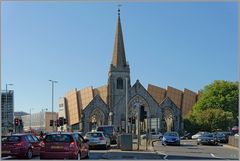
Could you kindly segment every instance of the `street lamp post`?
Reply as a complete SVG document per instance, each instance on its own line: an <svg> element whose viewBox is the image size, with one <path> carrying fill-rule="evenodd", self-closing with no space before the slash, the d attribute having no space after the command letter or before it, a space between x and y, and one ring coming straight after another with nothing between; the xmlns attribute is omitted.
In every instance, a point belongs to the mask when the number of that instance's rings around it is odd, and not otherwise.
<svg viewBox="0 0 240 161"><path fill-rule="evenodd" d="M51 83L52 84L52 120L54 120L54 118L53 118L53 106L54 106L53 104L54 104L54 101L53 100L54 100L54 83L59 83L56 81L55 80L49 80ZM54 123L53 122L52 131L54 132ZM53 121L54 122L54 121Z"/></svg>
<svg viewBox="0 0 240 161"><path fill-rule="evenodd" d="M6 118L7 121L7 131L9 126L8 125L9 124L8 117L8 86L13 86L13 84L8 84L7 82L6 87L6 109L7 113L6 116L7 120Z"/></svg>
<svg viewBox="0 0 240 161"><path fill-rule="evenodd" d="M45 132L44 123L44 119L43 115L44 117L43 112L49 110L47 108L43 108L42 110L41 108L40 119L40 129L42 132L42 127ZM43 127L42 125L43 122Z"/></svg>
<svg viewBox="0 0 240 161"><path fill-rule="evenodd" d="M30 117L29 122L30 134L32 132L31 129L31 110L35 109L34 108L30 108Z"/></svg>

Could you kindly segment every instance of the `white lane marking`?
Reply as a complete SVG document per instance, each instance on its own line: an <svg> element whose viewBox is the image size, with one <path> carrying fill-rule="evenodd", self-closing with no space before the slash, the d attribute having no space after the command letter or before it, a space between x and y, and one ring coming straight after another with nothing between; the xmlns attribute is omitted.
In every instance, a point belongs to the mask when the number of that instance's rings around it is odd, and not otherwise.
<svg viewBox="0 0 240 161"><path fill-rule="evenodd" d="M216 156L212 153L209 154L213 157L216 158Z"/></svg>
<svg viewBox="0 0 240 161"><path fill-rule="evenodd" d="M7 156L5 157L0 158L4 160L12 158L11 156Z"/></svg>
<svg viewBox="0 0 240 161"><path fill-rule="evenodd" d="M162 152L156 151L158 155L164 155L163 159L165 160L169 160L167 159L168 155Z"/></svg>
<svg viewBox="0 0 240 161"><path fill-rule="evenodd" d="M220 159L221 157L218 157L216 156L212 153L209 154L214 158L216 158ZM224 158L222 158L222 159L223 159Z"/></svg>

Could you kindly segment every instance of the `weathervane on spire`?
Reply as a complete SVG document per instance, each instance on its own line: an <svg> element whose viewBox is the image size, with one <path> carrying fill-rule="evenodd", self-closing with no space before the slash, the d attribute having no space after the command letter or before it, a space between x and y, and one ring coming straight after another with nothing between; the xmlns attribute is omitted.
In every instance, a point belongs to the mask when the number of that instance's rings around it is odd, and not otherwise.
<svg viewBox="0 0 240 161"><path fill-rule="evenodd" d="M118 4L118 14L120 17L120 7L123 5L119 4Z"/></svg>

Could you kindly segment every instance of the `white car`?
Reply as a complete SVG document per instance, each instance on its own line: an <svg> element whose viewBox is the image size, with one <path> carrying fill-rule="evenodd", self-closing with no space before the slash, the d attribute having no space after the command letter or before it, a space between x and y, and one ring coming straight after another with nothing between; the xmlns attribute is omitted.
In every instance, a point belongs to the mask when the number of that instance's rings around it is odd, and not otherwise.
<svg viewBox="0 0 240 161"><path fill-rule="evenodd" d="M104 133L100 131L96 132L90 132L86 133L85 137L83 137L89 140L89 142L88 143L90 148L100 148L98 147L106 149L110 147L110 138L105 136L104 137Z"/></svg>

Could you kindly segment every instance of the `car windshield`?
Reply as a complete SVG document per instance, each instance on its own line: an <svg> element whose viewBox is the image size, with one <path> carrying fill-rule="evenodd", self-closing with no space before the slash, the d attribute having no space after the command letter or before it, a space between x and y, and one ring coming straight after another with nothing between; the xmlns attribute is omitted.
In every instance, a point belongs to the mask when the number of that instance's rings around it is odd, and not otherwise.
<svg viewBox="0 0 240 161"><path fill-rule="evenodd" d="M165 136L176 136L177 138L178 134L176 133L165 133Z"/></svg>
<svg viewBox="0 0 240 161"><path fill-rule="evenodd" d="M72 141L72 137L70 135L64 134L50 134L52 135L47 135L45 138L45 142L71 142Z"/></svg>
<svg viewBox="0 0 240 161"><path fill-rule="evenodd" d="M21 137L19 136L8 136L5 141L8 142L19 142L21 139Z"/></svg>
<svg viewBox="0 0 240 161"><path fill-rule="evenodd" d="M97 138L98 137L102 137L102 133L87 133L86 137L92 137Z"/></svg>
<svg viewBox="0 0 240 161"><path fill-rule="evenodd" d="M213 137L213 134L206 133L201 136L205 137Z"/></svg>

